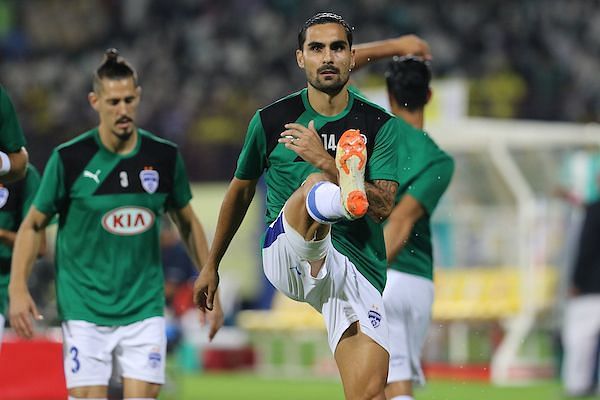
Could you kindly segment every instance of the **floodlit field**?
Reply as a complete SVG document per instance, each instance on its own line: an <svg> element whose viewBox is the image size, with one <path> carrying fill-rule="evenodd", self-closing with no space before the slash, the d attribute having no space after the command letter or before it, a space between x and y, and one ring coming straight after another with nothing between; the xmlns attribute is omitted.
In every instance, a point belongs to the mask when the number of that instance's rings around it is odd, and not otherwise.
<svg viewBox="0 0 600 400"><path fill-rule="evenodd" d="M304 400L315 399L344 400L341 384L330 380L292 380L272 379L245 374L222 374L196 375L184 374L176 377L172 376L171 385L166 386L161 399L166 400L176 399L183 400L237 400L241 398L263 400ZM532 386L516 387L495 387L488 384L472 382L433 381L428 384L426 388L419 390L416 394L417 400L561 400L565 398L561 393L561 388L557 382L548 382ZM588 397L587 399L600 399L600 397Z"/></svg>

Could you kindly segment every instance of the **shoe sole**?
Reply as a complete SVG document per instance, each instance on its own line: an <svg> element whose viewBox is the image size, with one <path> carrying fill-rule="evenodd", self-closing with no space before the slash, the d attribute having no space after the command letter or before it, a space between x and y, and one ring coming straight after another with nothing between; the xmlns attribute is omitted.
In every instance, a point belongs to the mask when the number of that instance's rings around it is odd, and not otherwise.
<svg viewBox="0 0 600 400"><path fill-rule="evenodd" d="M336 159L336 166L338 170L338 181L341 191L342 204L347 212L348 219L356 219L365 215L368 209L369 204L367 198L364 185L364 176L367 158L366 144L358 129L349 129L344 132L337 144Z"/></svg>

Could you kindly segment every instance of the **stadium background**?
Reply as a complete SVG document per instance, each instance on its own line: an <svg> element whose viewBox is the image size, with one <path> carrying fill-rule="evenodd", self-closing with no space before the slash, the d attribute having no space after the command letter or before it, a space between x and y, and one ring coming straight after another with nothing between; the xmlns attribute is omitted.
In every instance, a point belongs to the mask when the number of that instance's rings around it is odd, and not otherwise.
<svg viewBox="0 0 600 400"><path fill-rule="evenodd" d="M25 132L32 163L42 169L53 147L96 124L96 115L86 102L93 72L106 47L116 47L138 70L144 91L137 124L180 145L195 192L195 207L211 238L220 199L233 170L249 119L256 109L306 84L294 61L298 25L317 11L330 10L340 13L355 27L355 44L414 32L428 41L434 57L435 92L427 129L457 158L457 175L436 216L436 259L446 292L437 291L442 299L426 352L433 384L421 393L422 398L466 399L471 398L515 398L561 398L557 378L561 352L557 335L580 210L554 196L559 187L588 202L597 198L595 182L600 134L595 125L600 119L600 0L452 1L408 1L180 0L48 0L0 1L0 81L12 96ZM260 272L257 239L262 226L260 193L235 246L223 264L224 292L229 292L229 328L212 347L201 341L193 323L183 317L170 365L170 383L165 388L163 398L228 398L224 391L229 381L238 391L262 381L257 393L282 398L277 385L312 391L303 398L342 398L328 354L320 350L322 333L313 314L289 304L274 304L293 321L267 314L238 314L239 310L269 307L271 293ZM378 62L353 75L354 82L372 98L382 100L384 62ZM32 282L52 326L54 302L47 284L52 278L52 262L45 260ZM512 326L529 317L533 318L519 349L509 359L493 360ZM207 371L238 368L253 364L257 375L271 377L265 381L251 375L211 377ZM514 372L494 378L489 371L499 363ZM301 355L289 355L290 347L304 349ZM523 294L532 290L541 293L532 300ZM244 359L247 348L252 349L253 361ZM492 281L509 282L503 287L490 286ZM529 388L503 388L526 382ZM302 382L295 386L283 378Z"/></svg>

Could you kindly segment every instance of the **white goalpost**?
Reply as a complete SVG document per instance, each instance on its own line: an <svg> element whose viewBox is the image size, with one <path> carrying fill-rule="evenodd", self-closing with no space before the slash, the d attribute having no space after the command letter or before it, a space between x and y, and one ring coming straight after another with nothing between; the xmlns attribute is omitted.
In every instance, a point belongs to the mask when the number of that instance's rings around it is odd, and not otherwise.
<svg viewBox="0 0 600 400"><path fill-rule="evenodd" d="M582 174L594 174L585 168L570 168L570 164L582 155L590 161L600 156L600 126L575 124L483 119L458 119L428 126L427 130L441 147L455 157L457 167L453 181L439 209L434 216L434 222L449 225L454 233L445 243L437 243L442 249L440 256L441 276L437 284L435 317L464 327L464 321L499 318L505 333L490 362L491 381L501 384L527 381L545 375L550 367L537 360L521 356L520 349L536 324L549 319L556 325L560 323L559 305L564 296L570 258L564 256L570 234L566 226L571 207L554 196L555 188L562 185L575 192ZM457 308L464 307L466 299L444 285L456 285L456 280L445 278L457 271L483 270L487 272L504 270L508 265L513 270L514 284L518 286L512 295L488 289L503 283L486 283L470 312L457 313ZM460 362L465 360L452 360L452 354L465 354L459 348L468 346L466 329L450 329L450 362ZM496 307L495 311L490 311L494 304L505 300L504 296L513 297L512 307ZM495 274L491 280L511 279L511 274ZM443 249L454 246L451 255L443 254ZM477 238L471 247L468 243L470 237ZM445 296L450 291L453 297Z"/></svg>

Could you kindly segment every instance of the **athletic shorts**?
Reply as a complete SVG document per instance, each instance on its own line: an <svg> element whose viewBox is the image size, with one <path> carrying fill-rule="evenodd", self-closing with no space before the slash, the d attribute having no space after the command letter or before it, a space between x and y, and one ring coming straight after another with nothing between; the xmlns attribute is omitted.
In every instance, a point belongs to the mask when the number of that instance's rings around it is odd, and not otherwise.
<svg viewBox="0 0 600 400"><path fill-rule="evenodd" d="M72 320L62 322L64 367L65 376L68 388L97 385L106 386L111 376L129 378L163 385L165 372L166 340L165 322L164 317L153 317L124 326L100 326L86 321Z"/></svg>
<svg viewBox="0 0 600 400"><path fill-rule="evenodd" d="M389 329L390 341L390 360L388 376L388 383L399 381L411 381L423 385L425 381L420 360L423 347L431 320L431 313L434 295L434 286L431 280L421 277L389 269L387 276L387 281L383 296Z"/></svg>
<svg viewBox="0 0 600 400"><path fill-rule="evenodd" d="M265 275L276 288L287 296L294 300L308 303L324 316L330 349L334 352L342 335L352 323L359 321L361 331L367 335L388 352L388 328L381 294L357 269L349 259L334 248L331 242L330 234L320 242L306 242L301 235L290 227L281 211L277 219L267 229L262 254ZM326 255L324 263L317 277L313 278L310 273L310 263L298 253L307 253L307 248L314 245L320 246Z"/></svg>

